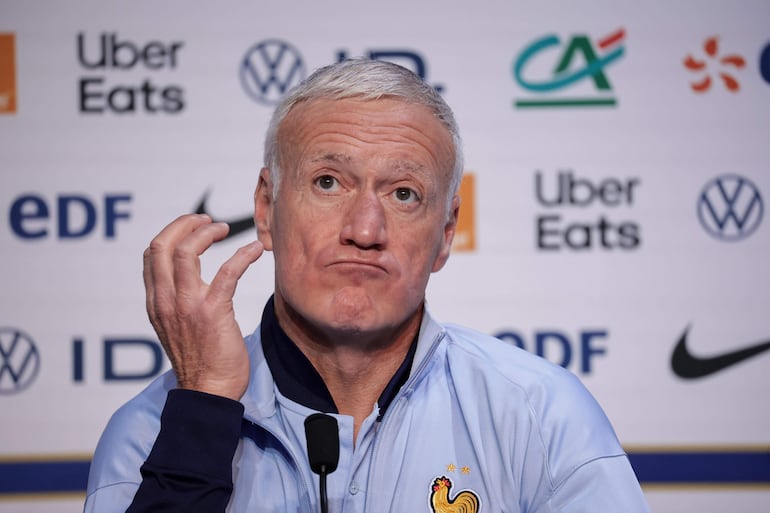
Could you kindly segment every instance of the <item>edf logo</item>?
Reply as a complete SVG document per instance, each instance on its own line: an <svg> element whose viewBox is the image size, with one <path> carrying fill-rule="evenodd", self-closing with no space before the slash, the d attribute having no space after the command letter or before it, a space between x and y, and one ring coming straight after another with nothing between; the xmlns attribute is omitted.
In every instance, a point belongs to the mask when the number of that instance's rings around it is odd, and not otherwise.
<svg viewBox="0 0 770 513"><path fill-rule="evenodd" d="M80 239L95 233L101 220L103 227L103 235L105 239L114 239L117 235L117 222L129 220L131 216L127 206L132 200L131 194L105 194L101 200L95 200L84 195L74 194L64 194L50 200L38 194L23 194L12 201L9 211L9 221L12 232L21 239L31 240L52 237L63 239Z"/></svg>
<svg viewBox="0 0 770 513"><path fill-rule="evenodd" d="M517 99L514 104L516 108L565 107L604 107L615 106L617 102L605 70L624 56L624 45L625 32L622 28L596 41L595 46L587 35L573 35L564 45L558 36L551 34L536 40L523 49L514 62L513 73L515 80L521 87L537 96L527 98ZM553 97L548 95L554 92L566 90L586 91L579 86L590 81L595 89L591 96ZM552 63L556 57L556 65L550 68L547 63ZM583 67L576 68L575 62L584 63ZM563 48L558 54L553 51ZM551 75L544 78L531 78L544 76Z"/></svg>
<svg viewBox="0 0 770 513"><path fill-rule="evenodd" d="M608 338L609 334L608 329L580 329L576 335L572 335L564 331L552 330L535 330L529 338L516 331L501 331L495 334L496 338L512 343L520 348L535 354L565 368L571 369L575 367L574 372L586 375L592 374L594 367L594 360L599 357L606 357L608 348L601 340Z"/></svg>

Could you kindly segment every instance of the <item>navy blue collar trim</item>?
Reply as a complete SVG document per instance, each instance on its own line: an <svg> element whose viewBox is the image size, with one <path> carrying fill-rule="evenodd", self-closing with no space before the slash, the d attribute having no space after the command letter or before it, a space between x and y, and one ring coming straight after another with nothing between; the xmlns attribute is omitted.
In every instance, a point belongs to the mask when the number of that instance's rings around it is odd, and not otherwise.
<svg viewBox="0 0 770 513"><path fill-rule="evenodd" d="M270 297L263 312L261 327L261 337L263 350L267 363L277 387L284 396L291 400L314 410L326 413L339 413L328 389L319 374L307 358L281 328L275 315L274 298ZM408 378L415 355L418 337L416 335L404 360L378 399L379 410L379 420Z"/></svg>

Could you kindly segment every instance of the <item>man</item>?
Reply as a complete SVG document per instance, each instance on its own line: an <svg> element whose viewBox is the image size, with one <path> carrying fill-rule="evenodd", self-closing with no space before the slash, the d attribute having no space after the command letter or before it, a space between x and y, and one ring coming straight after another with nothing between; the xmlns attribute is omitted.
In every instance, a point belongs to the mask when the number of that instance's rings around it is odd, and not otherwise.
<svg viewBox="0 0 770 513"><path fill-rule="evenodd" d="M434 90L401 66L376 61L352 60L318 70L277 108L267 134L265 158L254 197L258 241L241 248L223 265L209 285L201 281L198 256L227 233L227 226L193 214L173 221L152 242L144 257L148 315L174 367L116 413L97 447L89 482L85 511L317 512L320 491L307 459L304 420L314 412L330 413L339 423L339 466L328 478L328 501L332 512L637 512L648 511L633 471L601 409L571 373L498 340L469 329L437 323L424 308L428 276L446 264L457 223L462 156L459 136L451 110ZM238 279L265 249L275 254L275 290L256 332L243 340L233 314L232 299Z"/></svg>

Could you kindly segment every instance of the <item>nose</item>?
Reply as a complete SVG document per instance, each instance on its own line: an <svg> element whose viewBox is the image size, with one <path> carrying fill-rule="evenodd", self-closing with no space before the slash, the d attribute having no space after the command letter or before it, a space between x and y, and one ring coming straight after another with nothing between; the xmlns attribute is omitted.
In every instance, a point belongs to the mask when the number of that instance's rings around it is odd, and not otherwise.
<svg viewBox="0 0 770 513"><path fill-rule="evenodd" d="M363 249L382 249L387 240L385 212L382 203L375 193L367 191L361 191L354 197L349 205L345 206L343 225L340 235L340 242L345 245L354 245Z"/></svg>

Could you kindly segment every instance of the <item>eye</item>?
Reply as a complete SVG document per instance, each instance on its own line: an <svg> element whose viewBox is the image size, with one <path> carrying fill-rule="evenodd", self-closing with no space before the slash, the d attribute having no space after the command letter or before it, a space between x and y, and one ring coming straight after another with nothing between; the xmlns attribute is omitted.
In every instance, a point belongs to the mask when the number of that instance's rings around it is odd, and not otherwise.
<svg viewBox="0 0 770 513"><path fill-rule="evenodd" d="M401 187L396 189L393 194L397 201L403 203L413 203L419 200L417 193L413 190L405 187Z"/></svg>
<svg viewBox="0 0 770 513"><path fill-rule="evenodd" d="M330 175L323 175L315 179L315 184L321 189L325 191L335 191L339 187L339 183L336 178Z"/></svg>

